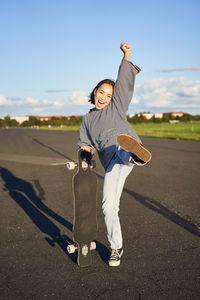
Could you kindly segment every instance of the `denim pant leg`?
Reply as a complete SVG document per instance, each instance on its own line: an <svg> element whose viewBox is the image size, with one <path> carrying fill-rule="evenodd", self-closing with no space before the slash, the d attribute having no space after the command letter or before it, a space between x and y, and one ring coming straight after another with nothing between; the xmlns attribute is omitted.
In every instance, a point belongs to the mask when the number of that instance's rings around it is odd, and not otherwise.
<svg viewBox="0 0 200 300"><path fill-rule="evenodd" d="M107 237L110 244L111 249L117 249L122 248L122 237L120 221L118 215L120 203L120 199L123 189L125 181L127 177L133 168L133 164L131 165L124 164L122 160L116 154L110 163L106 171L104 180L103 193L103 203L102 207L106 225L107 231Z"/></svg>

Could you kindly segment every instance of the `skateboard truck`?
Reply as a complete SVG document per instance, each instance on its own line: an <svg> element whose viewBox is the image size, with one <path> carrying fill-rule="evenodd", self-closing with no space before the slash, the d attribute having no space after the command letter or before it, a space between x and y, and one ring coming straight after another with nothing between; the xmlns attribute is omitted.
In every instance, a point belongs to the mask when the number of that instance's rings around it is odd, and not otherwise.
<svg viewBox="0 0 200 300"><path fill-rule="evenodd" d="M96 163L95 160L91 160L89 163L87 160L88 159L83 159L81 163L81 167L83 170L87 170L88 166L89 167L92 169L96 167ZM78 168L78 163L74 162L70 161L72 162L67 162L67 169L70 170L74 170L77 166Z"/></svg>
<svg viewBox="0 0 200 300"><path fill-rule="evenodd" d="M70 255L71 254L78 250L78 245L75 244L71 244L67 246L67 251ZM82 249L82 253L85 257L86 256L88 252L87 245L83 245ZM96 244L93 240L90 244L90 249L91 251L96 249Z"/></svg>

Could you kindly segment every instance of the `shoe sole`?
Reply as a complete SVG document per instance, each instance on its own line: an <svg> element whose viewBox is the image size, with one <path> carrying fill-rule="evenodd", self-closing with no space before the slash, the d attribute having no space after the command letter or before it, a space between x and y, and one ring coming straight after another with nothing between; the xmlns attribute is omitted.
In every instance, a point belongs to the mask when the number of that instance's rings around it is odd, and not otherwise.
<svg viewBox="0 0 200 300"><path fill-rule="evenodd" d="M109 266L112 267L116 267L120 265L120 260L116 262L109 262Z"/></svg>
<svg viewBox="0 0 200 300"><path fill-rule="evenodd" d="M151 153L146 149L132 137L128 135L122 134L117 137L117 142L120 147L124 150L128 152L130 152L134 154L141 160L147 163L148 162L151 160Z"/></svg>

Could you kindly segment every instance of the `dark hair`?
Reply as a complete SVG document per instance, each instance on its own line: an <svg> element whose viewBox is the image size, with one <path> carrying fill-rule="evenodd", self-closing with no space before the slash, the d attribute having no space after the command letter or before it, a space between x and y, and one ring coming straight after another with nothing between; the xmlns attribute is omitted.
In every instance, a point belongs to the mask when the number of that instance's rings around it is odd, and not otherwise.
<svg viewBox="0 0 200 300"><path fill-rule="evenodd" d="M95 97L95 93L94 95L95 90L97 90L100 86L104 84L108 84L112 85L113 89L114 88L115 82L113 80L109 79L105 79L101 81L95 86L95 87L91 93L89 97L89 102L92 102L90 103L95 104L95 99L94 99Z"/></svg>

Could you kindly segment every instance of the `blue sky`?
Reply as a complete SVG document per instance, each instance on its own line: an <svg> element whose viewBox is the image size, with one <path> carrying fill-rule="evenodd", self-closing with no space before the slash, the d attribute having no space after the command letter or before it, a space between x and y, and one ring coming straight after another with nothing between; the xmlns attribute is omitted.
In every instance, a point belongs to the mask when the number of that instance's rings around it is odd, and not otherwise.
<svg viewBox="0 0 200 300"><path fill-rule="evenodd" d="M131 60L142 69L136 80L134 96L128 112L133 113L144 111L158 112L177 111L182 111L200 115L200 40L199 36L200 20L199 16L200 6L200 0L176 0L172 1L156 0L99 1L35 0L0 0L0 6L0 107L0 116L35 115L60 115L85 114L91 107L87 101L87 97L95 85L104 78L116 79L119 65L122 58L122 53L119 48L121 41L130 43L132 51Z"/></svg>

